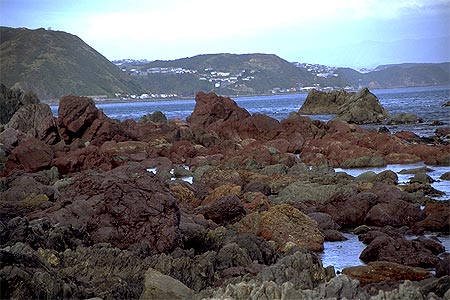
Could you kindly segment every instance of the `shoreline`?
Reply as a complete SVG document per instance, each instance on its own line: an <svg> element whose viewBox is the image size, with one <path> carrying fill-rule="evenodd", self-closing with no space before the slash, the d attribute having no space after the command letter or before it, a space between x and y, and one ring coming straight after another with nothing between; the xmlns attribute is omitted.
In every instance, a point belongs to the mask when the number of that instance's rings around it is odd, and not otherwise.
<svg viewBox="0 0 450 300"><path fill-rule="evenodd" d="M111 98L99 100L93 99L95 104L101 104L124 103L152 102L174 101L181 100L195 100L195 95L191 97L183 97L163 98L153 99L155 98L145 99L123 99ZM303 92L281 93L264 93L260 94L238 95L220 95L224 97L228 97L233 99L237 98L252 97L280 96L289 95L301 95L308 94L308 90ZM403 87L381 88L374 88L370 89L371 91L404 89L421 88L433 88L446 87L448 86L436 85L430 86L419 86ZM59 105L59 99L52 99L48 100L40 100L41 103L47 104L51 106L55 106Z"/></svg>

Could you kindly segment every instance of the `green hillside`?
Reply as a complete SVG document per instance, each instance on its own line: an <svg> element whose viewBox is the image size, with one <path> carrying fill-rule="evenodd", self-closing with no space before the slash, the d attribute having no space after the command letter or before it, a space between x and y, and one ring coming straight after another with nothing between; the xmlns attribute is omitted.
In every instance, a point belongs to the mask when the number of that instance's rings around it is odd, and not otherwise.
<svg viewBox="0 0 450 300"><path fill-rule="evenodd" d="M41 29L33 30L17 28L0 27L0 81L9 87L18 87L24 90L32 90L42 99L55 99L67 94L82 95L110 95L121 92L135 93L140 91L140 87L130 76L123 72L103 56L76 36L64 32Z"/></svg>

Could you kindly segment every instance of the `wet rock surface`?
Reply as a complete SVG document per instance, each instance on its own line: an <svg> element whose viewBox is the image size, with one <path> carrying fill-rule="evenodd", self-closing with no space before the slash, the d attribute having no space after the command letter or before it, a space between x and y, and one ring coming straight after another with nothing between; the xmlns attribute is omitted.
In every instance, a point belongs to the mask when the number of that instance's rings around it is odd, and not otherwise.
<svg viewBox="0 0 450 300"><path fill-rule="evenodd" d="M39 298L56 299L66 298L137 299L168 297L172 299L401 299L407 295L422 299L442 299L449 294L448 257L439 239L420 237L406 239L405 234L448 233L448 202L426 199L416 189L398 186L398 175L388 171L355 177L333 170L336 166L362 167L423 160L438 164L445 163L449 152L446 145L428 145L408 135L370 132L356 125L336 119L326 123L295 115L281 122L261 114L252 115L231 99L211 94L199 93L196 98L197 104L187 122L165 119L159 114L149 115L144 122L111 120L100 111L89 98L70 96L62 98L57 120L48 118L48 109L31 96L1 88L2 93L17 102L6 118L12 125L0 133L0 227L0 298L29 299ZM344 240L342 232L354 230L367 246L360 257L369 264L349 270L349 274L336 276L332 267L323 268L319 254L325 242ZM412 184L431 184L425 170L416 170ZM338 92L334 102L341 102ZM432 268L435 273L420 268Z"/></svg>

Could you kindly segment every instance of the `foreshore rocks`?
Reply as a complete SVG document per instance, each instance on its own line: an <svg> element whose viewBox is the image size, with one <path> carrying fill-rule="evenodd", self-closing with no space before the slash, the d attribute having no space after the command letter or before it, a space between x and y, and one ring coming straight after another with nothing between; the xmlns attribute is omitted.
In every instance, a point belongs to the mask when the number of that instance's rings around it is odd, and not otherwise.
<svg viewBox="0 0 450 300"><path fill-rule="evenodd" d="M410 140L411 134L395 135L373 132L337 119L325 123L296 115L281 121L259 114L251 114L231 99L213 94L197 93L195 109L186 121L168 120L160 113L150 114L140 122L132 120L119 121L108 118L88 97L65 96L61 99L57 118L49 117L48 108L29 97L32 104L15 103L0 134L0 298L28 299L45 298L155 299L164 297L178 299L397 299L411 295L419 299L446 299L450 285L447 251L436 238L423 238L424 233L448 233L449 211L448 201L432 201L423 192L401 184L393 172L369 173L356 177L334 171L334 167L364 167L398 163L424 161L438 165L450 162L450 146L441 144L430 145ZM326 241L345 240L342 231L354 231L367 246L360 258L369 265L347 268L342 275L336 275L333 266L323 267L320 255ZM411 184L430 184L423 170L418 170ZM1 87L11 103L26 97ZM335 103L341 103L342 93L336 93ZM404 238L410 234L419 235L414 238Z"/></svg>

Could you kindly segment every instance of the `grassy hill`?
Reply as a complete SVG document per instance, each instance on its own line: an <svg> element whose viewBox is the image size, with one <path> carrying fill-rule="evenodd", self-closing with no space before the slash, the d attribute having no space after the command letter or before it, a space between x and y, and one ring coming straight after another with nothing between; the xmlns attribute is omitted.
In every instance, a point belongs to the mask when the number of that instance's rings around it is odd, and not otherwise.
<svg viewBox="0 0 450 300"><path fill-rule="evenodd" d="M41 29L33 30L17 28L0 27L0 81L9 87L18 87L24 90L32 90L42 99L54 99L68 94L81 95L111 95L118 92L135 93L140 91L140 86L127 74L123 72L103 56L76 36L64 32Z"/></svg>

